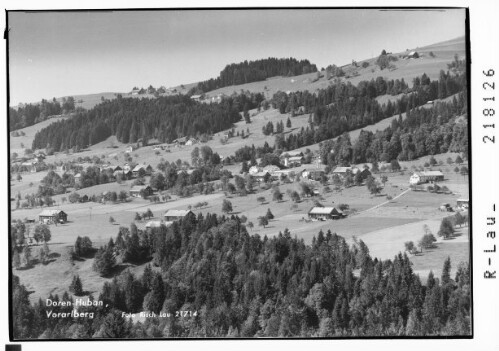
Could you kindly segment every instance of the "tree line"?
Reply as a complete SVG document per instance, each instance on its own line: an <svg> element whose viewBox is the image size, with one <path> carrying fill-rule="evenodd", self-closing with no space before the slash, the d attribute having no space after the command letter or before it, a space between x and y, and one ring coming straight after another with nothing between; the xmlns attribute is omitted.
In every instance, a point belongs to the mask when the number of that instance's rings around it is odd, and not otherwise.
<svg viewBox="0 0 499 351"><path fill-rule="evenodd" d="M319 337L470 335L470 272L468 263L458 263L454 278L449 274L453 263L445 261L441 277L435 277L431 271L424 284L413 271L408 256L400 253L391 260L381 260L371 257L368 247L359 239L349 246L344 238L333 233L320 231L309 244L293 236L287 229L272 238L250 235L238 217L198 214L165 226L144 231L135 228L121 228L117 238L99 250L95 268L103 275L113 274L113 268L121 259L125 262L140 262L150 259L142 275L137 276L126 270L105 284L98 299L107 307L93 308L98 317L91 319L47 319L42 301L30 305L26 288L13 278L13 334L19 338L90 338L106 337L129 338L160 337ZM174 313L180 310L196 311L196 315L184 318L148 318L142 323L132 323L124 318L121 312L134 313L141 311ZM56 312L68 307L56 307ZM63 299L72 298L66 294Z"/></svg>
<svg viewBox="0 0 499 351"><path fill-rule="evenodd" d="M294 76L309 73L316 72L317 68L315 64L311 64L308 60L298 60L294 58L269 58L265 59L250 61L245 60L245 62L229 64L221 71L219 76L199 83L191 92L191 94L198 93L202 93L218 89L226 86L239 85L259 81L263 81L270 77L281 76Z"/></svg>

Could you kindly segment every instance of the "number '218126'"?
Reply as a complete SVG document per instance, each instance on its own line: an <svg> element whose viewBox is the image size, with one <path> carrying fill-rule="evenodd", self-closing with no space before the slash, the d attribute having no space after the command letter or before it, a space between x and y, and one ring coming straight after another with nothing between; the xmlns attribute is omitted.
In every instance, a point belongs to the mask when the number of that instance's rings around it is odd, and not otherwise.
<svg viewBox="0 0 499 351"><path fill-rule="evenodd" d="M495 82L486 81L482 83L482 88L486 91L492 91L492 96L483 97L483 101L487 103L486 104L482 111L483 117L493 117L495 114L495 109L491 107L495 102L495 97L493 93L495 92ZM484 135L482 139L484 143L495 143L495 135ZM488 77L492 77L495 75L495 71L492 69L487 70L483 72L484 76ZM484 129L491 128L493 131L495 128L495 123L487 123L483 125Z"/></svg>

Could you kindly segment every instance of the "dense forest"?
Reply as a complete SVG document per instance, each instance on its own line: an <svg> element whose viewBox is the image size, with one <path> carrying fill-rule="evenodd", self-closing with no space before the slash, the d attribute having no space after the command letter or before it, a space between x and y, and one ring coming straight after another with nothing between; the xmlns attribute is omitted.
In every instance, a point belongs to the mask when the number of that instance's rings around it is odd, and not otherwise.
<svg viewBox="0 0 499 351"><path fill-rule="evenodd" d="M54 97L52 101L49 101L42 99L41 104L28 104L21 106L16 109L11 107L9 109L9 130L12 131L30 126L43 121L51 116L72 113L75 109L75 102L73 97L69 97L67 98L63 98L62 104L58 102Z"/></svg>
<svg viewBox="0 0 499 351"><path fill-rule="evenodd" d="M220 73L219 77L201 82L191 91L192 94L197 93L203 93L227 86L238 85L259 81L263 81L270 77L281 76L294 76L309 73L316 72L317 68L315 64L311 64L308 60L297 60L293 58L277 59L279 58L269 58L253 61L245 61L240 63L227 65Z"/></svg>
<svg viewBox="0 0 499 351"><path fill-rule="evenodd" d="M193 101L187 96L178 95L153 99L118 98L110 101L105 101L88 111L80 111L71 119L56 122L36 133L33 143L33 149L50 147L56 151L63 151L71 148L82 149L104 140L114 134L121 143L136 143L140 138L146 146L148 138L156 138L161 142L170 142L182 136L197 136L201 134L211 134L230 128L233 124L241 119L239 112L227 104L204 104Z"/></svg>
<svg viewBox="0 0 499 351"><path fill-rule="evenodd" d="M372 257L367 246L360 240L349 246L344 238L330 232L319 232L309 246L286 230L272 238L250 235L239 217L221 217L214 214L201 214L149 231L138 230L134 223L130 228L120 227L118 237L97 251L94 266L101 274L109 274L121 262L142 262L152 260L140 277L126 270L105 284L97 301L103 301L103 307L87 307L79 310L96 312L95 318L48 318L46 311L70 313L72 307L46 307L44 300L30 305L27 290L14 276L12 300L14 336L19 338L127 338L182 337L301 337L470 335L470 273L468 264L445 261L441 277L436 277L430 272L425 285L412 270L410 261L406 254L398 254L391 260L382 261ZM133 324L122 316L122 312L133 313L143 311L171 313L169 318L158 317L146 318L145 322ZM70 300L68 293L61 297L49 295L50 300ZM190 311L189 316L175 318L175 311ZM450 269L455 263L457 274L451 278Z"/></svg>

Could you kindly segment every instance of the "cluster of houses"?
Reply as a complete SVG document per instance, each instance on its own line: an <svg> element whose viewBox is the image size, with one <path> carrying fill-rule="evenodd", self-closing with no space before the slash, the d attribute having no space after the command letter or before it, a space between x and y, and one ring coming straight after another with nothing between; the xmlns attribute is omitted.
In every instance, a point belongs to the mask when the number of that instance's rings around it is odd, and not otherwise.
<svg viewBox="0 0 499 351"><path fill-rule="evenodd" d="M190 146L200 143L199 142L196 138L181 137L174 140L173 143L177 146L181 145Z"/></svg>
<svg viewBox="0 0 499 351"><path fill-rule="evenodd" d="M281 169L274 165L270 165L264 167L252 166L249 170L248 174L257 182L263 182L267 180L275 181L283 178L283 177L287 178L291 181L294 181L298 176L302 179L320 180L325 174L324 169L304 169L300 171L289 169Z"/></svg>
<svg viewBox="0 0 499 351"><path fill-rule="evenodd" d="M18 158L11 161L13 166L14 165L15 165L19 166L19 171L22 172L36 173L37 172L42 168L41 165L44 161L46 157L46 156L43 152L39 152L30 156L30 158Z"/></svg>
<svg viewBox="0 0 499 351"><path fill-rule="evenodd" d="M207 97L203 94L204 95L198 94L191 96L191 99L198 102L205 101L203 102L216 103L220 103L222 100L224 96L224 94L218 94L214 96L210 97Z"/></svg>
<svg viewBox="0 0 499 351"><path fill-rule="evenodd" d="M153 167L149 164L137 165L132 169L129 164L125 163L123 167L116 165L111 165L101 166L100 169L101 172L108 172L112 173L115 178L121 176L123 180L128 180L139 177L142 172L145 175L151 175L153 171ZM79 183L82 176L80 172L74 175L75 184Z"/></svg>
<svg viewBox="0 0 499 351"><path fill-rule="evenodd" d="M371 176L371 171L366 167L362 169L358 167L345 167L339 166L334 169L332 173L333 175L337 175L341 178L339 179L343 179L349 174L353 175L351 176L356 176L360 173L362 177L362 179L366 179L370 174Z"/></svg>

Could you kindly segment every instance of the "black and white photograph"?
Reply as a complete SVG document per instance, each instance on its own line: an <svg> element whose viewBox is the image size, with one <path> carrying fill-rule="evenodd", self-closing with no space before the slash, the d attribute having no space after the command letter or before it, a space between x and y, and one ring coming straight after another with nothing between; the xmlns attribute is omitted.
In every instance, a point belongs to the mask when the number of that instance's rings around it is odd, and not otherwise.
<svg viewBox="0 0 499 351"><path fill-rule="evenodd" d="M8 247L4 247L8 273L9 337L11 341L230 339L470 339L474 338L473 260L494 263L495 253L473 256L473 219L484 222L486 214L472 212L471 96L470 13L466 7L390 8L246 8L62 9L8 9L5 13L7 88L7 191ZM482 80L490 85L476 118L494 123L495 108L485 98L494 96L495 68L483 68Z"/></svg>

